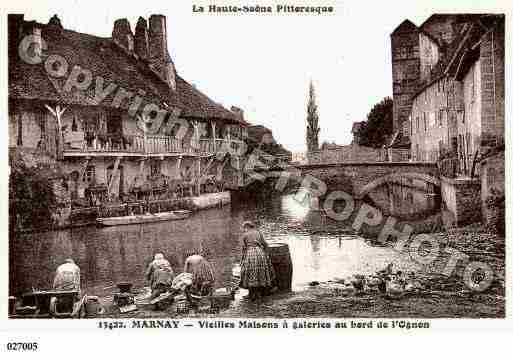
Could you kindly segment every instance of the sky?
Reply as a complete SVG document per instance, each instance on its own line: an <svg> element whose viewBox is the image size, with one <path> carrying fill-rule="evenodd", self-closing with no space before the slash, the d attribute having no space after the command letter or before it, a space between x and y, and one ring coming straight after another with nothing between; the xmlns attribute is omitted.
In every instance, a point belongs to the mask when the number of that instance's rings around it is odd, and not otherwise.
<svg viewBox="0 0 513 359"><path fill-rule="evenodd" d="M52 15L57 14L65 28L99 36L110 37L115 19L128 18L133 30L139 16L148 17L152 14L162 14L167 16L168 47L178 73L214 100L228 108L234 105L245 110L245 119L253 124L261 124L271 129L276 140L294 153L306 151L306 110L309 82L313 81L317 94L320 131L319 142L335 142L339 144L350 144L352 137L350 132L353 121L364 121L372 106L386 96L392 96L390 33L406 18L419 25L434 12L505 12L506 2L493 1L433 0L424 2L406 1L257 1L203 1L162 1L112 2L92 0L54 1L50 4L46 1L33 2L19 0L9 1L8 12L24 13L26 19L46 23ZM213 14L192 12L192 5L273 5L278 3L335 7L332 15L278 14Z"/></svg>

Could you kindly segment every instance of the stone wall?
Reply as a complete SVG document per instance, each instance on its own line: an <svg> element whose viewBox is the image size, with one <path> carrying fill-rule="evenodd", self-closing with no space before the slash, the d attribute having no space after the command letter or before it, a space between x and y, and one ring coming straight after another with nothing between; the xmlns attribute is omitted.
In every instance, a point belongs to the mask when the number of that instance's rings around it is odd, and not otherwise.
<svg viewBox="0 0 513 359"><path fill-rule="evenodd" d="M37 149L46 152L55 156L57 147L56 143L57 127L56 121L47 109L41 104L21 102L9 106L8 136L9 142L9 148L18 147L26 149Z"/></svg>
<svg viewBox="0 0 513 359"><path fill-rule="evenodd" d="M455 224L459 226L481 221L481 197L480 193L481 189L481 185L479 180L463 179L452 179L444 177L441 177L441 189L442 199L448 212L450 212L452 218L454 218Z"/></svg>
<svg viewBox="0 0 513 359"><path fill-rule="evenodd" d="M410 149L404 148L388 148L388 161L393 162L407 162L409 161L411 157L410 153Z"/></svg>
<svg viewBox="0 0 513 359"><path fill-rule="evenodd" d="M463 174L469 175L471 171L473 160L476 153L480 148L482 127L481 118L481 94L483 90L480 73L481 71L480 60L477 60L470 68L462 80L463 104L463 114L457 122L458 134L458 144L457 151L460 162L460 167Z"/></svg>
<svg viewBox="0 0 513 359"><path fill-rule="evenodd" d="M418 30L416 26L410 22L404 22L399 27L391 36L392 67L393 87L393 99L394 103L393 110L393 126L394 132L401 131L403 127L403 123L408 121L408 117L411 111L412 97L415 92L418 81L420 77L420 66L419 39Z"/></svg>
<svg viewBox="0 0 513 359"><path fill-rule="evenodd" d="M489 32L483 37L480 47L480 61L481 65L480 78L482 89L480 93L481 102L482 146L492 146L503 141L504 135L504 118L505 108L504 101L505 97L504 82L504 61L505 57L504 50L504 20L493 31Z"/></svg>
<svg viewBox="0 0 513 359"><path fill-rule="evenodd" d="M454 150L454 143L457 137L457 125L462 104L461 87L461 83L448 78L442 78L427 87L414 98L410 120L411 132L411 142L412 160L417 161L437 161L440 156L443 152L449 152Z"/></svg>
<svg viewBox="0 0 513 359"><path fill-rule="evenodd" d="M337 146L337 148L326 149L316 152L308 153L308 164L325 164L334 163L357 162L382 162L386 160L386 155L385 150L378 148L374 148L353 144L345 146Z"/></svg>
<svg viewBox="0 0 513 359"><path fill-rule="evenodd" d="M438 45L428 36L420 32L419 35L419 53L421 54L420 59L420 80L424 81L428 78L432 69L439 60L439 52Z"/></svg>
<svg viewBox="0 0 513 359"><path fill-rule="evenodd" d="M481 162L480 170L481 172L481 202L483 218L486 225L496 231L499 230L504 230L505 192L505 157L504 150L502 150L484 158ZM496 228L502 225L502 228Z"/></svg>
<svg viewBox="0 0 513 359"><path fill-rule="evenodd" d="M438 181L438 169L436 164L430 163L394 162L372 163L362 163L349 163L327 164L296 166L300 173L296 174L303 180L308 175L325 182L330 190L341 189L358 197L365 189L369 189L369 184L376 183L388 176L415 178L420 180L424 178L431 179L435 182Z"/></svg>

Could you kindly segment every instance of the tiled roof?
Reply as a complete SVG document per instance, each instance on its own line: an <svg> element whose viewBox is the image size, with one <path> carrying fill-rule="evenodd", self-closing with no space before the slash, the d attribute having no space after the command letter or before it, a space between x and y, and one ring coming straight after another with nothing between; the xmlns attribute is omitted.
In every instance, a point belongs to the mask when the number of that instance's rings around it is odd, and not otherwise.
<svg viewBox="0 0 513 359"><path fill-rule="evenodd" d="M67 74L61 78L50 77L42 64L33 65L25 63L16 54L9 53L9 97L14 99L40 100L68 104L113 106L112 101L119 88L139 95L143 90L143 101L140 108L149 103L153 103L165 109L177 106L182 110L182 116L204 119L222 119L235 122L239 121L235 114L218 104L196 89L176 74L176 92L171 88L150 69L147 62L129 54L115 43L111 38L103 38L70 30L60 29L53 25L36 24L42 29L42 35L48 47L43 54L43 59L51 55L59 55L65 58L69 66ZM92 72L93 80L86 92L75 88L70 91L63 91L65 82L74 66L79 66ZM100 103L94 99L95 86L97 77L103 78L103 89L112 82L118 86ZM126 100L121 103L122 108L127 109L130 103ZM22 22L26 26L34 23Z"/></svg>
<svg viewBox="0 0 513 359"><path fill-rule="evenodd" d="M42 36L48 46L42 56L58 55L63 57L69 66L67 74L63 77L57 78L50 76L46 71L43 64L30 65L20 59L11 62L9 68L9 95L13 98L51 100L61 103L67 104L112 106L112 100L120 87L135 94L144 90L143 103L154 103L164 108L164 103L169 106L178 106L178 98L176 93L141 61L127 54L109 38L102 38L69 30L63 30L59 32L47 31L48 27L43 26ZM86 91L73 88L69 91L64 90L65 83L74 66L79 66L83 69L91 71L93 77L92 82ZM94 98L96 78L103 78L103 89L112 82L118 87L99 103ZM128 108L128 101L122 101L121 108Z"/></svg>
<svg viewBox="0 0 513 359"><path fill-rule="evenodd" d="M500 19L504 15L488 14L434 14L419 27L422 29L428 21L432 20L435 16L442 17L455 17L458 23L463 27L462 23L466 22L469 26L465 29L461 27L464 31L460 31L451 43L442 46L439 60L432 69L428 77L418 83L417 89L414 98L420 94L427 87L444 76L449 72L455 71L454 66L458 63L457 59L461 58L466 50L479 41L483 34L486 32L486 28L492 26L494 21Z"/></svg>
<svg viewBox="0 0 513 359"><path fill-rule="evenodd" d="M200 118L211 118L222 119L230 121L237 121L235 114L210 99L204 94L186 81L177 74L176 80L177 84L177 90L182 111L181 117Z"/></svg>
<svg viewBox="0 0 513 359"><path fill-rule="evenodd" d="M418 29L416 25L410 21L411 20L406 19L399 25L395 28L391 34L392 35L394 35L403 32L409 32L414 31Z"/></svg>

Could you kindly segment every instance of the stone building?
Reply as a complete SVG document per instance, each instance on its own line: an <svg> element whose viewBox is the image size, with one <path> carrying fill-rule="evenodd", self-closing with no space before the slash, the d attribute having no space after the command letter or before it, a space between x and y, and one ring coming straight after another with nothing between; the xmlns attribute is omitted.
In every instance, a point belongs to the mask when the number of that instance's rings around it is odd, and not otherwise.
<svg viewBox="0 0 513 359"><path fill-rule="evenodd" d="M482 146L492 146L502 141L504 129L504 16L484 14L433 14L419 28L406 19L391 35L393 72L394 114L394 130L411 139L411 160L416 161L437 161L443 154L452 153L458 156L458 172L468 175L472 168L472 163Z"/></svg>
<svg viewBox="0 0 513 359"><path fill-rule="evenodd" d="M362 141L361 140L360 132L362 129L366 124L365 120L360 122L353 122L351 130L351 133L353 137L352 144L358 144Z"/></svg>
<svg viewBox="0 0 513 359"><path fill-rule="evenodd" d="M236 186L241 182L241 166L235 169L238 175L231 178L222 178L227 162L237 167L242 158L247 129L241 113L228 110L216 103L181 77L175 68L167 47L167 31L166 18L161 15L151 15L148 20L140 17L133 32L127 19L115 20L111 38L103 38L63 28L59 19L55 16L46 24L25 20L23 15L10 14L8 18L9 36L9 147L13 149L30 149L54 157L68 176L73 199L79 199L94 190L101 192L103 197L110 200L121 199L142 188L168 186L172 183L183 181L184 173L196 183L209 176ZM233 161L227 161L215 154L224 149Z"/></svg>
<svg viewBox="0 0 513 359"><path fill-rule="evenodd" d="M256 148L258 149L267 155L271 155L274 159L274 164L286 165L292 161L292 152L288 151L282 144L277 143L273 135L272 130L262 125L249 125L247 129L248 135L247 139L248 145L248 150Z"/></svg>
<svg viewBox="0 0 513 359"><path fill-rule="evenodd" d="M394 132L401 132L409 136L407 123L411 111L412 99L419 82L420 74L419 35L419 30L415 24L408 20L404 20L390 35L391 39L392 63L393 91L393 126Z"/></svg>
<svg viewBox="0 0 513 359"><path fill-rule="evenodd" d="M504 30L504 16L493 14L433 14L419 28L408 21L403 22L392 35L394 91L394 129L408 135L411 143L411 161L438 162L441 170L443 201L459 225L478 219L480 205L483 213L486 194L490 192L488 181L478 178L489 169L480 169L481 162L489 167L488 153L502 147L504 140ZM401 54L408 53L405 48L411 49L411 57L417 59L401 59ZM499 160L494 162L504 169L504 163ZM405 86L410 85L409 78L413 81L406 91Z"/></svg>

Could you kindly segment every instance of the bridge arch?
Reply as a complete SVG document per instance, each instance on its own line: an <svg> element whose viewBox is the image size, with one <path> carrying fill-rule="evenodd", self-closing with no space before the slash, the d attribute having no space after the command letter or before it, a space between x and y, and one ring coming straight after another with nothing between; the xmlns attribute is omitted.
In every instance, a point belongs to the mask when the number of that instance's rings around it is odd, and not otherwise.
<svg viewBox="0 0 513 359"><path fill-rule="evenodd" d="M404 179L412 179L421 180L425 182L430 183L440 188L440 179L429 174L424 173L410 172L405 173L392 173L378 178L373 180L362 187L355 193L355 199L361 199L370 192L376 188L382 185L389 183L404 184Z"/></svg>

